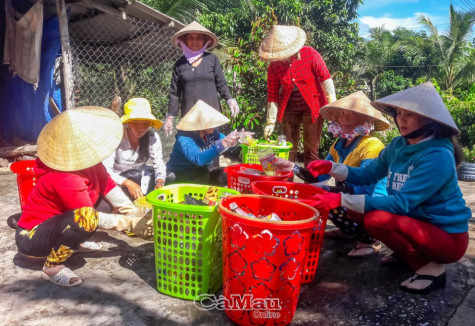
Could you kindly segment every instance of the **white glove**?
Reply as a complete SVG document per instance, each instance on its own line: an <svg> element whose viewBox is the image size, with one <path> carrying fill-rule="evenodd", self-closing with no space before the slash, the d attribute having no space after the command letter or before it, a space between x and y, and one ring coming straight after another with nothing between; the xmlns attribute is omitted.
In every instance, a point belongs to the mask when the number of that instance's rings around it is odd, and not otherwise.
<svg viewBox="0 0 475 326"><path fill-rule="evenodd" d="M153 221L151 211L143 217L140 216L112 214L100 212L98 212L98 228L106 229L109 230L114 229L118 231L125 232L130 232L139 237L145 240L151 240L153 237Z"/></svg>
<svg viewBox="0 0 475 326"><path fill-rule="evenodd" d="M235 99L230 99L226 101L229 107L233 118L235 118L240 111L239 105Z"/></svg>
<svg viewBox="0 0 475 326"><path fill-rule="evenodd" d="M332 78L330 78L323 81L322 85L327 102L327 103L331 103L335 101L336 101L336 95L334 85Z"/></svg>
<svg viewBox="0 0 475 326"><path fill-rule="evenodd" d="M277 103L273 102L269 102L268 104L267 113L267 120L266 124L264 128L264 138L268 141L274 129L276 121L278 109Z"/></svg>
<svg viewBox="0 0 475 326"><path fill-rule="evenodd" d="M234 146L237 145L238 141L240 137L238 132L235 130L234 130L221 140L222 145L226 148L226 149Z"/></svg>
<svg viewBox="0 0 475 326"><path fill-rule="evenodd" d="M114 213L124 214L129 215L139 215L139 211L129 198L125 194L119 186L116 186L103 197L112 207Z"/></svg>
<svg viewBox="0 0 475 326"><path fill-rule="evenodd" d="M174 116L170 115L167 115L164 126L164 129L167 137L172 134L173 128L173 124Z"/></svg>

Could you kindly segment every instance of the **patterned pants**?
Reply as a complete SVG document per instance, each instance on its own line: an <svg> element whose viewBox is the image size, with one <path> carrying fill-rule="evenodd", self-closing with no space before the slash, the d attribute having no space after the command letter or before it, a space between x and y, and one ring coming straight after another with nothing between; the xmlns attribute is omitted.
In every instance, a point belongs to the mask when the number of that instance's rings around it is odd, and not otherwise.
<svg viewBox="0 0 475 326"><path fill-rule="evenodd" d="M15 239L20 252L27 255L37 257L43 257L47 256L45 266L52 267L59 265L66 261L79 246L82 243L92 236L97 228L98 218L97 212L94 208L88 207L85 207L69 211L65 213L52 217L30 230L17 227Z"/></svg>
<svg viewBox="0 0 475 326"><path fill-rule="evenodd" d="M376 240L372 238L362 225L356 222L352 219L348 217L348 213L346 208L341 207L334 209L330 210L328 217L333 223L337 227L341 230L343 234L355 237L356 240L363 243L370 244L374 243Z"/></svg>

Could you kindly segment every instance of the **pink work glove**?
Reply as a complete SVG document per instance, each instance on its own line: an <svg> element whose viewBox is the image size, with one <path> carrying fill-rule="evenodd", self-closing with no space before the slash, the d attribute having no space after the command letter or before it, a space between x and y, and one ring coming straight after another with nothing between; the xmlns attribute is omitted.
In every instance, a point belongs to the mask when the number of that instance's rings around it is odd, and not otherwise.
<svg viewBox="0 0 475 326"><path fill-rule="evenodd" d="M240 110L239 106L236 100L234 99L230 99L226 101L229 107L233 118L235 118L239 112Z"/></svg>
<svg viewBox="0 0 475 326"><path fill-rule="evenodd" d="M170 115L168 116L167 116L165 121L164 128L165 132L167 137L172 134L173 126L173 122L174 116Z"/></svg>
<svg viewBox="0 0 475 326"><path fill-rule="evenodd" d="M341 207L341 193L336 193L326 192L328 193L314 195L306 199L300 199L299 201L316 208L321 211L325 211L327 212L334 208Z"/></svg>
<svg viewBox="0 0 475 326"><path fill-rule="evenodd" d="M309 163L306 168L312 175L316 177L320 175L329 174L332 168L332 162L327 160L316 160Z"/></svg>

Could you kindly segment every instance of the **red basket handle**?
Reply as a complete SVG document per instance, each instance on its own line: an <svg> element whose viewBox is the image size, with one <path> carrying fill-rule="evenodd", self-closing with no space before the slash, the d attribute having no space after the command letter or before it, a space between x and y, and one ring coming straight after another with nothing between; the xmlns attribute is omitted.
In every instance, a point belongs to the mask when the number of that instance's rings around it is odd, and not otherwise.
<svg viewBox="0 0 475 326"><path fill-rule="evenodd" d="M274 194L283 194L287 193L288 190L286 186L273 186L272 190Z"/></svg>
<svg viewBox="0 0 475 326"><path fill-rule="evenodd" d="M239 176L238 177L238 182L244 184L248 185L249 183L250 185L250 179L245 177Z"/></svg>

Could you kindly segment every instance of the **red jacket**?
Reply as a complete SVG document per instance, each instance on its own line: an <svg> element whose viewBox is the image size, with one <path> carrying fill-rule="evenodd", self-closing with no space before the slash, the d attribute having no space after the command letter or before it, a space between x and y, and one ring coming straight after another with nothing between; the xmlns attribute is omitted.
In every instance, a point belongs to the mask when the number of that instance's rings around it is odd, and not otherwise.
<svg viewBox="0 0 475 326"><path fill-rule="evenodd" d="M21 228L30 229L50 218L68 211L83 207L93 207L99 198L108 192L117 185L111 178L102 163L83 170L68 172L57 171L49 168L38 159L34 170L38 177L37 183L29 195L27 202L23 208L23 212L18 224Z"/></svg>
<svg viewBox="0 0 475 326"><path fill-rule="evenodd" d="M268 102L274 102L278 104L278 121L281 122L293 87L293 82L296 84L303 97L311 109L313 122L319 115L319 109L327 103L321 83L331 77L331 76L322 57L316 50L309 46L304 46L300 51L301 60L297 60L293 55L291 62L283 61L275 61L270 64L268 70Z"/></svg>

